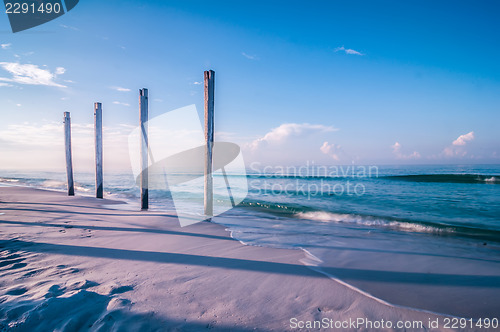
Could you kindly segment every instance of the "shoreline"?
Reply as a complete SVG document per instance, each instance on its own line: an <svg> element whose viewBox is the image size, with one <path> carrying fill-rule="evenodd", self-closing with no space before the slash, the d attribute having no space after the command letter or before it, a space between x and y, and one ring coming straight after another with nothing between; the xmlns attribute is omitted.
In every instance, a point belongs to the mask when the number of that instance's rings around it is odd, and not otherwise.
<svg viewBox="0 0 500 332"><path fill-rule="evenodd" d="M384 304L398 308L414 310L439 315L445 315L451 317L464 317L477 319L482 317L481 313L485 312L489 314L496 312L488 309L483 305L480 310L470 311L473 315L467 310L457 310L452 305L451 310L429 305L429 298L424 301L413 298L413 302L400 301L400 296L395 296L394 291L376 284L381 277L376 277L374 282L367 280L358 281L355 276L354 280L350 272L346 275L344 271L346 266L342 264L338 266L330 261L326 263L318 256L309 251L306 247L284 245L277 248L291 250L301 250L305 256L297 261L302 264L334 281L343 285L362 295ZM96 201L101 203L100 208L126 212L139 212L138 204L117 194L107 194L113 197ZM245 246L255 246L274 250L276 246L257 243L248 243L241 239L234 236L234 229L224 224L224 220L211 222L208 224L216 224L228 232L229 237ZM66 195L65 191L56 189L47 189L15 184L0 185L0 189L5 188L23 188ZM485 275L483 279L489 284L490 290L493 283L500 284L500 277L489 277ZM156 213L161 215L174 214L176 212L162 209L151 209L147 213ZM473 302L481 299L481 294L477 295L470 287L466 291ZM368 266L366 270L358 270L364 273L371 271L376 274L380 272L365 262L361 265ZM86 193L77 193L77 197L87 198L93 200L93 196ZM480 266L473 266L472 270L480 273L486 271ZM400 236L413 236L411 232L403 232ZM438 242L441 236L430 234L430 239L434 237ZM494 286L493 291L500 296L498 287ZM426 234L417 233L413 235L425 238ZM476 240L464 237L469 244ZM404 267L403 270L411 272L412 268ZM395 265L404 266L399 259ZM492 294L485 295L492 302ZM396 257L401 253L396 252L390 258ZM460 241L462 237L458 237L450 239ZM340 250L343 255L350 250ZM442 242L451 241L447 238L443 238ZM496 276L500 275L500 271L498 268ZM470 279L473 275L464 275ZM451 295L444 292L444 297ZM428 297L432 298L433 294L429 293ZM340 275L334 273L340 270ZM232 215L231 219L238 218ZM500 263L498 258L495 263ZM441 301L442 306L446 301ZM478 279L476 284L482 281ZM447 303L444 307L450 307Z"/></svg>
<svg viewBox="0 0 500 332"><path fill-rule="evenodd" d="M431 319L442 319L446 316L404 308L388 306L364 296L302 264L304 252L295 250L245 246L230 237L222 225L202 223L180 229L174 216L150 212L137 212L110 210L99 206L110 201L83 197L69 197L61 193L18 187L2 187L0 191L2 213L1 234L3 250L11 251L10 255L20 255L13 264L2 266L2 308L4 312L19 311L19 303L33 303L33 308L25 314L33 324L41 307L36 305L48 301L46 309L62 301L75 300L74 305L84 306L83 312L92 308L76 298L83 296L98 297L108 304L106 308L94 313L96 324L112 312L119 316L113 324L128 321L125 314L138 315L141 326L150 328L154 322L161 322L160 326L193 328L210 327L225 329L235 325L238 329L289 330L292 317L302 321L312 321L325 318L340 320L357 318L395 320L403 318L427 322ZM66 317L71 322L75 317Z"/></svg>
<svg viewBox="0 0 500 332"><path fill-rule="evenodd" d="M278 214L294 219L300 219L313 221L330 222L339 222L339 218L356 218L362 220L346 221L340 221L340 224L348 225L352 224L367 225L375 228L405 232L416 233L435 234L445 237L460 237L471 241L480 240L487 242L493 242L500 246L500 230L495 228L489 228L483 225L478 227L471 224L457 224L442 222L427 221L424 219L419 219L413 220L409 219L374 215L351 212L341 212L318 210L311 209L292 213L288 217L285 213L279 212ZM107 191L105 194L108 199L124 201L122 205L114 207L117 209L130 210L139 209L138 196L131 197L121 192L116 192ZM62 189L62 187L48 187L41 185L25 183L18 184L7 177L5 182L0 182L0 187L5 186L23 187L51 191L61 192L65 193L67 189ZM76 190L76 194L87 197L94 197L92 189L82 182ZM150 211L163 212L174 212L158 201L155 202L150 202ZM274 212L263 209L256 212L276 216ZM263 204L273 205L275 202L263 200ZM387 177L406 177L414 175L405 175L403 176L384 176ZM53 182L59 182L56 180L45 179L44 181ZM61 180L60 185L66 186L65 182ZM83 173L87 176L92 173Z"/></svg>

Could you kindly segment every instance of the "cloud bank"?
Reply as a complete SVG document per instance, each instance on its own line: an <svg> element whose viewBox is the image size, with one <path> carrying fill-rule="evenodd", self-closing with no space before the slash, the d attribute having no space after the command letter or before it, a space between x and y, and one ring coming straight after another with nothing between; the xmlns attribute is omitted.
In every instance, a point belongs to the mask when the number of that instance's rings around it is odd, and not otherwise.
<svg viewBox="0 0 500 332"><path fill-rule="evenodd" d="M293 137L304 136L317 132L332 132L338 130L332 126L328 126L317 124L313 124L305 123L301 124L293 123L285 123L273 129L267 133L262 137L255 140L248 145L251 150L256 150L261 147L267 145L274 145L279 144L285 142L289 138Z"/></svg>
<svg viewBox="0 0 500 332"><path fill-rule="evenodd" d="M462 146L466 145L467 142L471 141L475 138L474 136L474 132L472 131L466 134L462 135L460 135L454 142L453 140L452 145L457 146Z"/></svg>
<svg viewBox="0 0 500 332"><path fill-rule="evenodd" d="M37 65L29 64L23 64L12 62L0 62L0 67L11 74L13 76L10 78L0 77L0 81L16 83L30 85L39 85L59 87L65 88L66 86L54 82L54 80L57 76L65 73L65 68L61 67L57 67L55 72L53 73L46 69L39 68Z"/></svg>
<svg viewBox="0 0 500 332"><path fill-rule="evenodd" d="M338 161L340 160L341 148L341 146L333 143L329 144L326 140L320 148L320 151L324 154L329 156L335 160Z"/></svg>
<svg viewBox="0 0 500 332"><path fill-rule="evenodd" d="M393 153L396 157L398 159L406 160L411 159L419 159L421 156L419 152L415 151L413 153L409 154L404 154L402 151L402 146L399 142L395 142L395 144L391 146Z"/></svg>
<svg viewBox="0 0 500 332"><path fill-rule="evenodd" d="M467 155L467 151L466 151L465 147L467 144L475 139L474 133L473 131L469 132L469 133L461 135L455 140L452 142L451 146L446 147L443 151L444 156L449 157L463 157Z"/></svg>

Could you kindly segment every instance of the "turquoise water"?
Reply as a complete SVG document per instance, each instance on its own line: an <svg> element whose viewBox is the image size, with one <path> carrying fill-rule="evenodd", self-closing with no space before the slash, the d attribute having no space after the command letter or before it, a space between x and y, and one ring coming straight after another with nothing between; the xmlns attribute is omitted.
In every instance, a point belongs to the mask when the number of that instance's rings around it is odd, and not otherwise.
<svg viewBox="0 0 500 332"><path fill-rule="evenodd" d="M438 234L471 236L500 241L500 166L414 166L412 167L379 167L378 176L364 177L299 177L279 176L267 178L249 179L250 183L255 182L246 201L242 205L261 207L260 211L270 211L274 214L287 215L305 220L313 220L338 224L350 224L397 229L402 231L431 232ZM271 190L264 192L259 189L265 181L282 188L292 184L297 190L290 190L286 193ZM326 190L317 190L322 185ZM311 190L300 190L302 186Z"/></svg>
<svg viewBox="0 0 500 332"><path fill-rule="evenodd" d="M459 166L385 166L368 168L363 166L291 168L287 170L272 168L262 170L254 168L247 170L248 175L229 174L233 195L245 195L238 191L241 183L247 181L249 191L245 200L237 207L225 213L214 221L226 220L228 216L237 215L244 218L246 226L231 224L239 235L248 240L248 236L244 236L245 228L256 230L246 224L251 220L256 224L270 224L261 231L268 232L276 228L272 220L286 220L292 228L297 222L302 228L313 225L324 227L356 226L369 227L375 230L388 230L404 232L433 233L438 235L471 237L500 242L500 165ZM0 184L9 185L22 185L55 190L65 190L65 174L53 172L27 172L1 171ZM126 200L134 206L138 203L139 191L131 174L116 173L105 175L105 189L109 197ZM174 207L169 192L165 190L151 190L151 209L172 211ZM94 188L92 173L75 174L77 194L92 195ZM201 189L186 185L184 194L185 200L177 203L179 208L189 209L190 195L199 194Z"/></svg>

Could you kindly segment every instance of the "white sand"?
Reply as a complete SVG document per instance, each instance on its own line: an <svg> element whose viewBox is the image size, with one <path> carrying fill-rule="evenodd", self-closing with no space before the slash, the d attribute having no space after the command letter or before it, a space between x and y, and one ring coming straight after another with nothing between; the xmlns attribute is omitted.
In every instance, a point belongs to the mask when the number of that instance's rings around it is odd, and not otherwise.
<svg viewBox="0 0 500 332"><path fill-rule="evenodd" d="M23 331L74 330L108 330L122 328L126 330L202 330L206 329L242 331L257 330L290 331L290 318L309 321L327 318L336 321L363 318L373 321L422 321L427 328L429 320L440 320L440 331L451 331L442 327L444 316L389 305L365 296L306 267L301 262L305 257L302 251L245 246L230 238L222 226L206 222L181 228L175 217L152 212L121 211L100 207L114 202L83 197L68 197L62 193L15 187L0 188L0 237L0 330L7 329ZM374 330L347 328L338 330Z"/></svg>

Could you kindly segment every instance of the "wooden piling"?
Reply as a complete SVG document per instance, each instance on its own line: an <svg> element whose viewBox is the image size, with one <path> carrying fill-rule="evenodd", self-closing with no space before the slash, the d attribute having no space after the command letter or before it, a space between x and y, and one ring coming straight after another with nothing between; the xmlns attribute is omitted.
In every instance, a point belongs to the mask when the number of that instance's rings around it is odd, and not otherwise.
<svg viewBox="0 0 500 332"><path fill-rule="evenodd" d="M148 143L148 89L144 88L139 90L140 94L139 102L140 110L140 117L141 139L141 203L141 210L148 210L148 149L149 148Z"/></svg>
<svg viewBox="0 0 500 332"><path fill-rule="evenodd" d="M74 196L74 191L73 170L72 161L71 138L71 127L70 112L64 112L64 126L65 144L66 166L67 176L68 196Z"/></svg>
<svg viewBox="0 0 500 332"><path fill-rule="evenodd" d="M102 125L102 104L97 101L94 105L94 114L95 148L96 177L95 187L96 193L96 198L103 198L103 158Z"/></svg>
<svg viewBox="0 0 500 332"><path fill-rule="evenodd" d="M213 158L214 126L214 88L215 74L214 70L204 71L204 107L205 129L205 141L206 145L205 152L204 185L204 209L205 215L210 217L213 216L213 179L212 175L213 167Z"/></svg>

